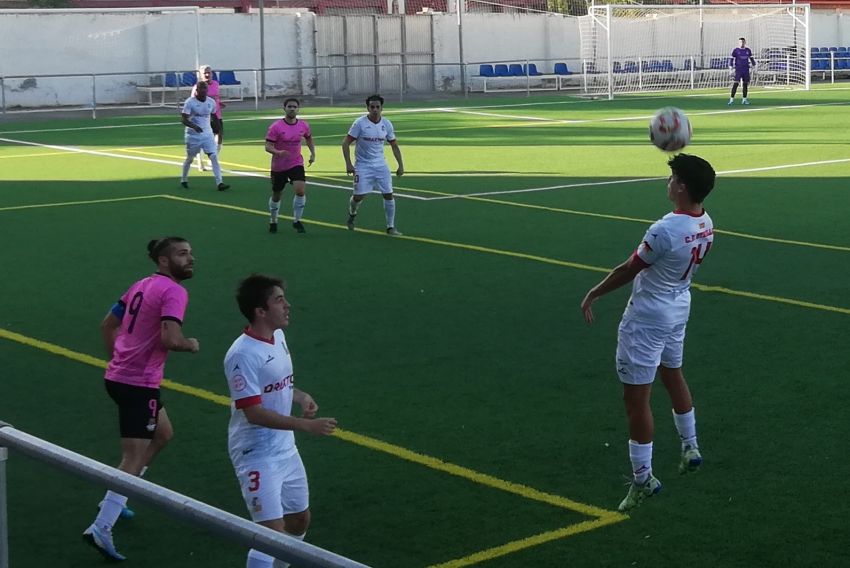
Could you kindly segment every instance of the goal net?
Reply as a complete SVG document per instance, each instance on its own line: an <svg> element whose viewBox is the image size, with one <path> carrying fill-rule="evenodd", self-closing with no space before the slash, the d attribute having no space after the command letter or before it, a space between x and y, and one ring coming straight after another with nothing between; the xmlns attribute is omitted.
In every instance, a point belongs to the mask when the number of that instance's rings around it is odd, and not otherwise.
<svg viewBox="0 0 850 568"><path fill-rule="evenodd" d="M731 80L729 69L732 50L738 46L738 38L744 37L758 64L752 75L752 85L808 88L810 79L809 62L809 5L638 5L589 6L588 15L580 17L581 52L585 92L613 97L614 93L728 87Z"/></svg>

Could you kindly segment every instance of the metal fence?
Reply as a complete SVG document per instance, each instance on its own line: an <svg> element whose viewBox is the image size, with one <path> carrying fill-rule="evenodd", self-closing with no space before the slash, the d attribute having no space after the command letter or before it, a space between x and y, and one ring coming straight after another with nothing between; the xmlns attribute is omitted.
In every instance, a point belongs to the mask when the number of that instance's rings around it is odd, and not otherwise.
<svg viewBox="0 0 850 568"><path fill-rule="evenodd" d="M0 568L9 568L9 550L7 530L6 479L6 469L7 447L55 467L150 504L176 517L205 529L221 534L246 547L253 548L304 568L369 568L365 565L275 531L137 477L131 475L18 430L7 423L0 421Z"/></svg>

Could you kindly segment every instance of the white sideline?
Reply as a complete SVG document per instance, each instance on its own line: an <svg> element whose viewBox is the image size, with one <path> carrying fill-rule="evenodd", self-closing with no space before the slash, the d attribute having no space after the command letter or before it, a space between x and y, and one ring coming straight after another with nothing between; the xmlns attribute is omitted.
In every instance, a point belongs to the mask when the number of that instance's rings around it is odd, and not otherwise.
<svg viewBox="0 0 850 568"><path fill-rule="evenodd" d="M72 153L77 153L139 161L178 166L182 167L183 162L163 159L138 156L131 156L109 152L90 150L69 146L53 145L0 137L1 142L59 150ZM222 173L226 173L231 175L247 177L254 177L267 179L269 175L259 172L247 172L239 170L234 170L222 168ZM311 180L309 185L350 191L351 187L347 186L330 184L313 181ZM409 195L395 192L394 195L401 198L427 201L429 198L413 195Z"/></svg>

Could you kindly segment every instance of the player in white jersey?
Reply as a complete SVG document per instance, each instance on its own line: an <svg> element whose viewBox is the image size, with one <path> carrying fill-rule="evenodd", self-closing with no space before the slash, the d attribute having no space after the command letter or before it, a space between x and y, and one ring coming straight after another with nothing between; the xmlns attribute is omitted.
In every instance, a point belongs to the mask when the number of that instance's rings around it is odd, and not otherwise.
<svg viewBox="0 0 850 568"><path fill-rule="evenodd" d="M390 170L384 155L384 144L389 142L397 164L396 175L400 177L404 174L402 154L395 135L392 123L382 116L384 98L376 94L365 99L368 113L354 121L342 144L342 151L346 166L346 174L354 176L354 190L349 205L349 214L347 225L350 230L354 230L356 217L360 203L373 189L378 188L383 195L387 235L400 236L400 232L395 229L395 205ZM350 159L350 144L356 141L355 154L355 164Z"/></svg>
<svg viewBox="0 0 850 568"><path fill-rule="evenodd" d="M585 296L580 306L588 324L593 323L592 303L600 297L633 281L632 292L619 326L616 359L617 371L624 390L624 399L629 427L629 451L634 477L627 495L619 505L621 511L629 510L661 490L661 482L652 475L652 459L654 426L650 403L651 388L657 370L671 399L674 422L681 440L681 459L678 470L682 473L697 470L703 461L697 443L695 419L691 395L682 371L684 336L690 308L690 285L694 274L708 254L713 242L713 224L702 203L714 186L715 172L708 162L696 156L679 154L668 161L672 173L667 182L668 199L674 204L674 210L652 225L631 257L613 270Z"/></svg>
<svg viewBox="0 0 850 568"><path fill-rule="evenodd" d="M224 367L232 402L228 438L228 449L244 499L253 520L259 524L302 540L310 523L309 494L306 473L295 443L294 431L298 430L320 435L332 435L337 421L332 418L315 418L319 407L308 393L295 388L292 362L283 331L289 325L290 305L285 298L282 280L254 273L242 281L237 291L237 300L240 310L249 322L242 335L235 340L225 356ZM290 566L252 548L248 553L247 568L274 568ZM292 402L301 406L301 417L291 416Z"/></svg>
<svg viewBox="0 0 850 568"><path fill-rule="evenodd" d="M208 90L208 84L202 81L196 84L194 95L186 99L181 110L181 122L185 127L186 158L183 164L181 183L182 188L188 188L188 174L195 156L202 150L206 153L210 160L218 190L223 191L231 187L223 182L221 170L217 154L217 146L211 124L211 117L216 111L216 103L212 98L207 96Z"/></svg>

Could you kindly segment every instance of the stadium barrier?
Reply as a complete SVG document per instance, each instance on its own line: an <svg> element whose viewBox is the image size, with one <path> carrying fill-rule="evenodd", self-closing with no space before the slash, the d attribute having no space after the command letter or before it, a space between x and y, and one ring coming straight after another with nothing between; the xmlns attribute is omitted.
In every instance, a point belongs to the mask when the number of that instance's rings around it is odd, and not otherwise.
<svg viewBox="0 0 850 568"><path fill-rule="evenodd" d="M223 535L244 546L262 551L277 558L304 568L369 568L365 565L267 528L227 512L101 463L16 429L7 423L0 421L0 568L9 568L6 493L6 468L7 447L57 468L105 486L110 489L153 505L176 517L206 529Z"/></svg>

